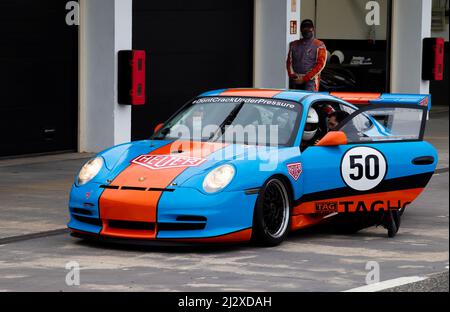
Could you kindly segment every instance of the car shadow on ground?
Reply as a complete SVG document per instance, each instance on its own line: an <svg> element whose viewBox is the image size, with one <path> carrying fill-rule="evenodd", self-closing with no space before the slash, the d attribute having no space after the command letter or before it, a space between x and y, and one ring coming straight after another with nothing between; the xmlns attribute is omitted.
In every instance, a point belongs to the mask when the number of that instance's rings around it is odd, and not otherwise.
<svg viewBox="0 0 450 312"><path fill-rule="evenodd" d="M374 229L377 227L375 225L366 227L359 231L350 233L346 232L341 229L337 228L333 225L329 224L325 224L323 225L317 225L313 227L297 230L289 233L288 237L286 241L289 242L297 242L301 243L305 240L309 240L314 239L320 237L331 237L354 238L388 238L386 231L382 232L365 231L369 229ZM380 225L379 228L383 228Z"/></svg>
<svg viewBox="0 0 450 312"><path fill-rule="evenodd" d="M240 243L185 243L171 242L149 241L131 241L127 242L119 241L107 241L95 239L83 238L85 239L78 239L75 243L80 246L87 248L102 249L107 249L119 251L142 252L154 252L180 254L196 253L201 254L208 254L227 253L235 251L247 250L257 248L271 248L252 241ZM300 244L318 237L337 236L352 238L387 238L387 234L381 232L365 231L354 233L344 233L331 224L325 224L321 225L317 225L313 227L290 232L285 242L292 243L298 243Z"/></svg>
<svg viewBox="0 0 450 312"><path fill-rule="evenodd" d="M222 253L226 253L232 251L236 251L251 247L254 244L250 242L239 243L217 244L206 243L188 244L165 242L150 241L142 242L113 242L90 239L81 239L75 242L76 244L83 247L99 249L106 249L118 251L141 252L145 253L149 252L153 252L181 254L196 253L202 254L215 253L213 254Z"/></svg>

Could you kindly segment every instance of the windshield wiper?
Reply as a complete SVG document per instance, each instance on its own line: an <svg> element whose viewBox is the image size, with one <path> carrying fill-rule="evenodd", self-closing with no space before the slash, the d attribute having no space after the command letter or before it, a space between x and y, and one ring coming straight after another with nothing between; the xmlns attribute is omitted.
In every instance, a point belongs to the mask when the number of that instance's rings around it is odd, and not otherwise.
<svg viewBox="0 0 450 312"><path fill-rule="evenodd" d="M214 142L215 141L224 134L226 126L227 126L231 125L241 110L245 103L245 101L242 101L235 107L221 124L216 132L211 135L207 141L211 141L214 137L215 138ZM220 132L220 136L218 134L219 130Z"/></svg>

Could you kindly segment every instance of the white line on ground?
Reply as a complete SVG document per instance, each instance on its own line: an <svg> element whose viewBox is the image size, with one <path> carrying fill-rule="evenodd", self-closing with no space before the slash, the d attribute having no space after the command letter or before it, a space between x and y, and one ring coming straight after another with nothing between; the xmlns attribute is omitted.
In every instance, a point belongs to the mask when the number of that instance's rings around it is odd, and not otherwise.
<svg viewBox="0 0 450 312"><path fill-rule="evenodd" d="M400 286L425 280L428 277L412 276L410 277L403 277L395 279L385 281L371 284L364 286L344 291L345 292L375 292Z"/></svg>

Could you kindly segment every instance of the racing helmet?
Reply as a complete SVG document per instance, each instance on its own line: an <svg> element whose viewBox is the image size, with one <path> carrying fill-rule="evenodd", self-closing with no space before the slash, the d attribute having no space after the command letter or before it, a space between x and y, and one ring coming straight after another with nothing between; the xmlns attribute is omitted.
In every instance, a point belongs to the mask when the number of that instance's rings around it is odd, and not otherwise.
<svg viewBox="0 0 450 312"><path fill-rule="evenodd" d="M339 50L335 50L331 55L330 59L330 63L335 64L342 64L344 62L345 58L345 56L343 52Z"/></svg>
<svg viewBox="0 0 450 312"><path fill-rule="evenodd" d="M308 112L308 114L304 131L303 136L303 140L308 141L312 139L315 135L318 129L319 122L319 118L318 114L314 108L310 108Z"/></svg>

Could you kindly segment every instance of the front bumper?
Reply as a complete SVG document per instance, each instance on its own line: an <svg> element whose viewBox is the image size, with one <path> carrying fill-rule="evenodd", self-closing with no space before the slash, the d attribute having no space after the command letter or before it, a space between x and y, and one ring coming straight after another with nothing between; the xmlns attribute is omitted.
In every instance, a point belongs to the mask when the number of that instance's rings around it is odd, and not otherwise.
<svg viewBox="0 0 450 312"><path fill-rule="evenodd" d="M112 220L100 217L108 213L100 212L103 208L99 205L102 192L96 185L85 188L73 187L69 202L70 218L68 225L74 236L83 236L115 239L151 241L168 241L194 243L222 242L227 243L246 241L250 240L253 215L257 194L247 194L243 191L235 192L220 192L209 196L193 188L178 188L171 192L163 192L153 213L156 213L156 220L137 220L133 217ZM123 202L117 204L127 209L126 197L133 196L133 191L126 191ZM85 199L88 192L90 199Z"/></svg>
<svg viewBox="0 0 450 312"><path fill-rule="evenodd" d="M110 243L130 245L151 246L195 246L199 244L203 246L206 245L229 244L246 242L250 240L252 233L251 229L244 230L215 237L201 238L191 239L187 238L171 239L136 239L125 237L112 237L104 235L85 232L69 228L71 236L96 242L105 243Z"/></svg>

